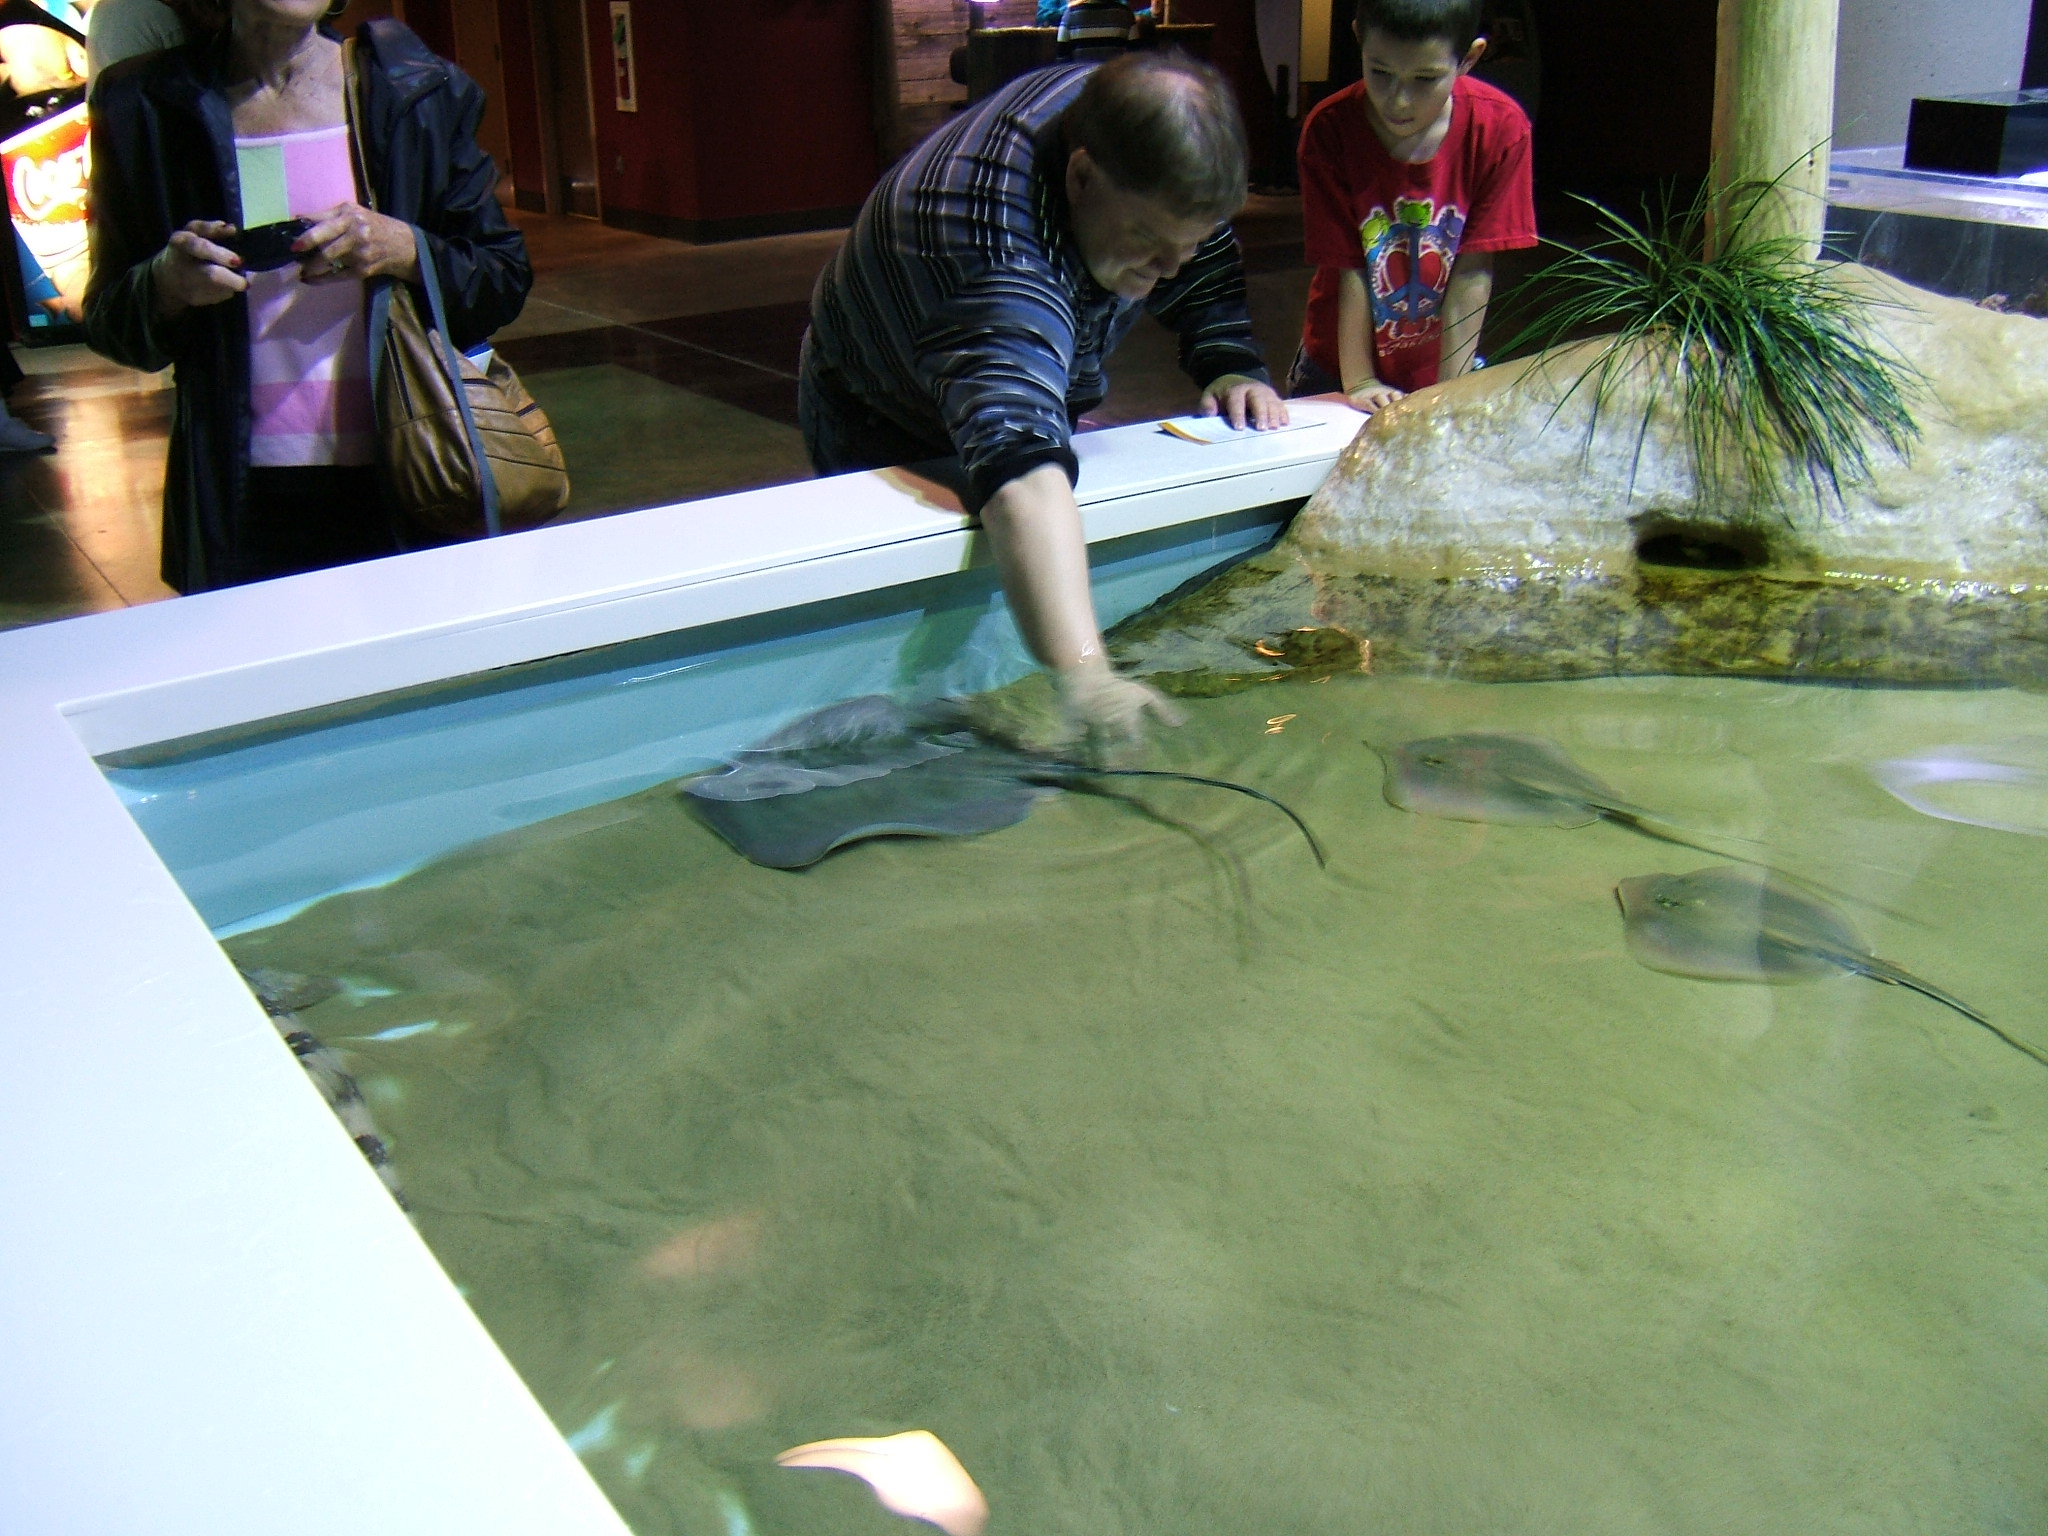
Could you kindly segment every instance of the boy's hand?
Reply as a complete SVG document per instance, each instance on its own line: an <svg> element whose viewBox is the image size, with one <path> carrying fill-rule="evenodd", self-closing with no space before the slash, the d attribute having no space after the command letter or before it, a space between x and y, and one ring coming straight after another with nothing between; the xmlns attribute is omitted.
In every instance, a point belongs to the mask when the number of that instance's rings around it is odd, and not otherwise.
<svg viewBox="0 0 2048 1536"><path fill-rule="evenodd" d="M1405 391L1372 379L1347 392L1347 397L1353 406L1367 415L1374 415L1381 409L1404 397Z"/></svg>
<svg viewBox="0 0 2048 1536"><path fill-rule="evenodd" d="M1204 391L1197 413L1204 416L1225 414L1233 427L1241 429L1248 425L1258 430L1266 430L1289 425L1289 414L1285 403L1271 386L1238 374L1224 374L1212 381Z"/></svg>

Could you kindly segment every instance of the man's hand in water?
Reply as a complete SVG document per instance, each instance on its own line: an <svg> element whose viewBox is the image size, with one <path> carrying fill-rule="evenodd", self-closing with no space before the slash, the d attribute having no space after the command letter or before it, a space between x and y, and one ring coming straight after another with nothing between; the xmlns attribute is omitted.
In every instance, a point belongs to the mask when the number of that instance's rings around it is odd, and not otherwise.
<svg viewBox="0 0 2048 1536"><path fill-rule="evenodd" d="M1166 697L1145 683L1117 674L1100 654L1055 672L1067 727L1087 760L1100 766L1129 766L1143 751L1148 723L1179 726L1186 718Z"/></svg>
<svg viewBox="0 0 2048 1536"><path fill-rule="evenodd" d="M1197 414L1207 416L1221 413L1238 429L1249 425L1261 431L1289 425L1289 414L1286 404L1271 385L1237 374L1224 374L1212 381L1204 391Z"/></svg>
<svg viewBox="0 0 2048 1536"><path fill-rule="evenodd" d="M980 513L1018 626L1034 657L1051 670L1058 685L1067 740L1106 766L1142 747L1147 720L1178 725L1181 715L1163 696L1144 684L1117 675L1110 666L1094 610L1081 514L1063 466L1045 463L1002 486Z"/></svg>

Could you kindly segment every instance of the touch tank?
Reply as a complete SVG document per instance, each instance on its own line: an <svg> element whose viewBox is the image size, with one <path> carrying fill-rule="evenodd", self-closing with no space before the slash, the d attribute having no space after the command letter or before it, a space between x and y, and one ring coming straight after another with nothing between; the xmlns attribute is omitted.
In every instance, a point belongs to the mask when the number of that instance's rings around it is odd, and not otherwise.
<svg viewBox="0 0 2048 1536"><path fill-rule="evenodd" d="M1261 788L1317 831L1329 869L1262 807L1169 784L1055 795L985 837L864 841L799 874L752 865L694 814L673 780L533 821L225 937L236 964L337 980L300 1021L351 1064L428 1244L635 1532L1280 1529L1972 1531L2028 1527L2048 1509L2027 1369L2048 1332L2036 1167L2048 1146L2048 1028L2031 986L2048 810L2048 716L2031 684L2032 545L2009 537L2040 477L2040 322L1932 300L1850 271L1831 278L1877 298L1892 347L1947 407L1825 509L1704 504L1684 420L1652 386L1644 437L1626 407L1590 423L1556 407L1572 375L1504 367L1385 412L1275 546L1117 626L1119 655L1178 694L1191 719L1159 740L1150 766ZM818 700L750 692L716 756L729 760L813 703L892 685L838 670L828 624L801 647ZM1026 747L1049 740L1043 683L982 675L971 730ZM893 651L896 692L932 688Z"/></svg>

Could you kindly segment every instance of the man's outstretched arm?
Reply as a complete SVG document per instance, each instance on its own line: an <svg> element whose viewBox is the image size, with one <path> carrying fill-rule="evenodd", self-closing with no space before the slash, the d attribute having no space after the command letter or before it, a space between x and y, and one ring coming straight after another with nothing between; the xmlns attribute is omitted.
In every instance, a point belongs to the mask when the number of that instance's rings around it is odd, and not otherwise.
<svg viewBox="0 0 2048 1536"><path fill-rule="evenodd" d="M998 488L980 513L1014 618L1031 653L1054 673L1073 733L1094 751L1114 758L1142 747L1147 723L1179 724L1182 716L1156 689L1113 672L1095 613L1080 509L1062 465L1044 463Z"/></svg>

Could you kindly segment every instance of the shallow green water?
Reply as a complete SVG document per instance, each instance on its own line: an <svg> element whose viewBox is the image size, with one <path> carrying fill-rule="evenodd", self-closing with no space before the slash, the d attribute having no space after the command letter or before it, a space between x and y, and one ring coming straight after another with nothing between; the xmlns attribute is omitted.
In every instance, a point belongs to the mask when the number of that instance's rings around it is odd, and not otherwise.
<svg viewBox="0 0 2048 1536"><path fill-rule="evenodd" d="M2048 733L2048 700L2009 692L1878 692L1692 680L1503 685L1342 678L1196 703L1153 762L1246 780L1289 800L1330 845L1326 875L1279 815L1236 797L1168 785L1143 797L1181 829L1096 797L1059 796L1017 828L973 841L871 843L796 876L747 867L662 791L535 826L231 944L239 960L349 976L391 995L325 1003L304 1018L360 1072L429 1242L640 1536L812 1536L909 1530L852 1477L775 1468L777 1450L821 1437L933 1430L987 1492L993 1536L1353 1536L1357 1533L2024 1533L2048 1527L2048 1071L1925 998L1847 977L1794 988L1712 984L1649 972L1628 959L1612 889L1619 878L1716 862L1605 824L1571 831L1431 822L1389 808L1363 744L1476 728L1544 733L1627 797L1689 824L1768 841L1781 864L1869 902L1850 913L1874 948L2043 1046L2044 840L1929 819L1885 795L1864 765L1933 745Z"/></svg>

